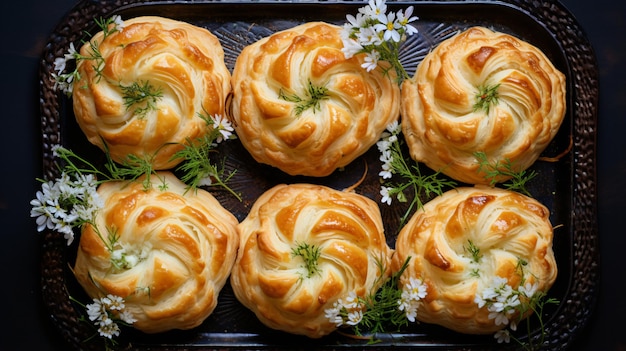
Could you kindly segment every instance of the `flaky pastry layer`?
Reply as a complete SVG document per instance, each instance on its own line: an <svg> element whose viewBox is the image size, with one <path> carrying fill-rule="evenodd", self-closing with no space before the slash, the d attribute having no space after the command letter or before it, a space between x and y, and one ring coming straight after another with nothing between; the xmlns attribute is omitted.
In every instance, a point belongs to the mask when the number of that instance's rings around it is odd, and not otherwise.
<svg viewBox="0 0 626 351"><path fill-rule="evenodd" d="M342 52L341 27L321 22L309 22L274 34L245 47L237 59L232 78L233 93L232 116L237 134L244 146L258 162L274 166L291 175L327 176L337 169L347 165L365 152L376 142L387 125L399 118L400 93L393 70L383 73L381 68L368 72L360 65L365 61L362 53L347 60ZM309 104L312 100L311 88L328 90L316 103Z"/></svg>
<svg viewBox="0 0 626 351"><path fill-rule="evenodd" d="M480 152L485 154L490 164L510 162L516 171L524 170L531 166L555 136L561 125L566 111L566 83L564 74L558 70L540 49L513 36L481 27L473 27L444 41L428 54L418 66L415 76L403 83L401 108L403 132L412 158L459 181L471 184L488 184L492 181L481 171L475 153ZM478 107L477 102L490 100L488 88L496 88L497 98ZM510 177L499 175L496 181L505 181Z"/></svg>
<svg viewBox="0 0 626 351"><path fill-rule="evenodd" d="M206 29L188 23L155 16L144 16L125 20L123 30L104 36L103 32L98 33L79 50L82 56L95 57L93 46L97 47L101 60L81 60L77 66L81 79L75 81L73 91L73 107L77 122L89 141L102 149L108 149L113 160L122 163L129 154L144 158L150 158L155 169L170 169L181 161L171 159L188 139L192 142L209 131L206 122L197 115L224 115L226 99L230 91L230 74L224 62L224 53L220 41ZM136 88L147 86L152 93L160 92L161 96L156 99L136 99L140 94Z"/></svg>
<svg viewBox="0 0 626 351"><path fill-rule="evenodd" d="M191 329L201 324L212 312L217 304L218 295L227 280L234 262L239 242L236 229L237 219L229 212L209 193L202 189L187 191L186 185L169 172L159 172L159 178L151 177L152 187L145 191L143 177L132 183L124 182L106 182L99 187L98 193L104 201L104 207L97 216L95 224L99 230L101 237L90 224L83 227L74 268L74 275L90 297L97 298L112 294L124 298L127 309L137 321L132 326L149 334L175 329ZM115 262L120 263L120 248L130 264L126 267L116 267ZM167 190L159 190L162 178L167 186ZM111 242L110 235L115 235L117 239Z"/></svg>
<svg viewBox="0 0 626 351"><path fill-rule="evenodd" d="M261 322L274 329L316 338L329 334L336 329L335 323L326 318L325 309L331 308L338 299L346 298L351 291L362 297L375 291L382 280L388 276L392 251L386 244L381 216L376 203L360 194L340 191L317 185L305 184L286 185L282 184L267 191L255 202L247 218L240 223L238 230L241 239L239 253L231 275L231 285L238 300L255 313ZM307 245L312 253L319 248L319 257L316 261L315 269L310 275L303 255L295 255L294 251Z"/></svg>
<svg viewBox="0 0 626 351"><path fill-rule="evenodd" d="M513 191L479 186L454 188L431 200L416 212L397 237L393 266L396 271L407 258L411 257L408 267L400 279L403 285L409 282L410 277L422 279L427 286L427 294L418 309L417 319L423 322L437 324L462 333L477 334L490 334L506 326L497 325L495 319L489 318L488 306L479 307L475 300L476 295L482 296L484 289L492 287L495 277L504 278L513 289L523 286L536 284L537 291L547 292L557 277L557 268L553 250L553 228L549 220L550 212L546 207L534 199ZM508 316L517 322L519 312Z"/></svg>

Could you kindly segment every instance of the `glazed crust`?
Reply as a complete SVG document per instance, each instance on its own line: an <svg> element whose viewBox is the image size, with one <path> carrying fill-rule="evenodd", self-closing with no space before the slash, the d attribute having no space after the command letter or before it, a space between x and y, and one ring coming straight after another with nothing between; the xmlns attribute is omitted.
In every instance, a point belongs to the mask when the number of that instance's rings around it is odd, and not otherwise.
<svg viewBox="0 0 626 351"><path fill-rule="evenodd" d="M473 27L442 42L419 64L415 76L402 84L402 119L403 131L412 158L459 181L470 184L489 184L492 180L486 178L484 172L478 172L479 164L475 156L475 152L484 152L491 164L510 161L517 171L525 170L533 164L555 136L562 123L566 109L566 95L565 77L537 47L509 35L481 27ZM490 105L488 110L474 107L481 88L498 86L498 100ZM505 181L509 177L499 176L496 181Z"/></svg>
<svg viewBox="0 0 626 351"><path fill-rule="evenodd" d="M200 325L212 312L216 306L219 292L227 280L235 258L239 241L236 229L237 219L219 204L217 200L205 190L187 191L186 186L170 172L160 172L168 187L165 191L159 190L160 180L152 178L153 187L145 192L142 178L135 182L106 182L99 187L98 193L104 201L104 207L97 216L96 224L104 238L109 234L108 228L118 235L116 250L123 247L128 255L133 255L138 258L138 263L128 269L113 267L111 259L112 255L91 225L85 225L82 231L74 269L75 276L90 297L96 298L112 294L125 298L126 307L137 321L132 326L147 333L154 333L175 329L189 329Z"/></svg>
<svg viewBox="0 0 626 351"><path fill-rule="evenodd" d="M238 227L241 242L237 259L231 275L231 285L238 300L257 315L260 321L272 328L317 339L334 331L337 327L325 317L325 309L331 308L338 299L346 298L351 291L362 297L378 288L378 276L386 277L389 273L392 250L386 244L380 212L373 201L361 195L340 191L317 185L305 184L286 185L282 184L267 191L255 202L248 216ZM316 273L309 275L302 257L293 254L293 250L304 244L320 248ZM382 274L378 264L382 264L385 268Z"/></svg>
<svg viewBox="0 0 626 351"><path fill-rule="evenodd" d="M547 292L557 277L557 266L552 248L553 232L548 209L536 200L513 191L479 186L453 189L430 201L410 219L397 238L393 266L396 271L410 255L409 266L401 277L401 283L406 284L410 277L421 278L427 286L427 295L418 309L417 319L423 322L437 324L461 333L476 334L491 334L505 326L495 324L495 319L490 319L487 305L480 308L474 300L484 289L492 285L494 277L507 278L507 284L516 290L524 278L524 284L537 284L538 291ZM479 260L474 257L470 245L477 249Z"/></svg>
<svg viewBox="0 0 626 351"><path fill-rule="evenodd" d="M368 72L360 65L365 61L362 54L346 59L342 52L341 27L319 22L309 22L262 39L244 48L238 58L232 76L233 95L232 116L237 134L243 145L258 162L274 166L291 175L327 176L337 169L347 165L365 152L377 141L387 125L399 118L400 92L395 79L395 73L392 69L385 76L380 68ZM298 113L297 109L298 103L293 101L294 96L307 100L309 84L328 91L317 107L309 107Z"/></svg>
<svg viewBox="0 0 626 351"><path fill-rule="evenodd" d="M78 68L81 78L74 83L73 94L73 104L76 120L90 142L102 149L108 148L113 160L122 163L130 154L142 157L153 157L153 167L160 170L172 168L181 161L170 160L188 139L192 142L209 131L205 121L197 115L224 115L226 98L230 91L230 74L224 62L224 52L219 40L206 29L182 22L160 17L145 16L126 20L122 31L113 33L104 38L103 32L98 33L89 41L97 46L104 61L104 67L99 74L93 60L79 60ZM155 101L153 109L147 108L147 101L127 106L123 97L130 96L123 88L138 84L142 86L147 83L153 87L153 91L160 90L162 96ZM81 55L94 56L90 43L85 43L80 50Z"/></svg>

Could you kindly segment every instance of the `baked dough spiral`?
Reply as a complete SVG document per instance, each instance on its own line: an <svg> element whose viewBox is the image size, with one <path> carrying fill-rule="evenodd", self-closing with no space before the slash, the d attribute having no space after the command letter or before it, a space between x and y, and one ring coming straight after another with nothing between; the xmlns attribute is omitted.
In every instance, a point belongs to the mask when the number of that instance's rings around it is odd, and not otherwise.
<svg viewBox="0 0 626 351"><path fill-rule="evenodd" d="M509 35L481 27L473 27L442 42L419 63L415 76L403 83L401 108L403 132L412 158L459 181L471 184L489 184L492 180L486 178L484 172L478 172L479 164L475 156L475 152L484 152L490 164L510 162L518 172L531 166L555 136L562 123L566 109L566 95L565 76L557 70L543 52L535 46ZM475 106L481 94L497 86L497 100L487 105L489 110ZM509 177L499 176L496 181L505 181Z"/></svg>
<svg viewBox="0 0 626 351"><path fill-rule="evenodd" d="M492 284L494 277L507 278L507 284L516 290L520 285L537 284L537 291L547 292L557 277L557 267L552 247L553 229L549 220L549 210L534 199L513 191L478 186L474 187L462 187L448 191L425 204L424 208L416 212L397 237L393 267L396 271L410 255L409 265L399 280L403 285L408 283L410 277L422 279L427 286L427 294L418 308L417 319L426 323L434 323L459 332L471 334L490 334L505 326L496 324L494 319L490 319L487 306L478 307L474 297Z"/></svg>
<svg viewBox="0 0 626 351"><path fill-rule="evenodd" d="M317 185L307 184L284 185L280 184L266 191L255 203L246 219L239 224L240 246L236 262L231 273L231 285L238 300L257 315L260 321L271 328L314 338L319 338L336 330L336 325L325 317L325 309L331 308L338 299L346 298L351 291L362 297L378 288L378 277L386 277L390 271L392 250L386 244L380 212L376 204L372 200L356 193L344 192ZM320 249L314 272L308 271L303 255L294 255L294 251L304 246ZM379 264L386 268L382 273Z"/></svg>
<svg viewBox="0 0 626 351"><path fill-rule="evenodd" d="M93 60L80 60L77 67L81 78L74 83L73 103L76 120L90 142L104 150L108 149L113 160L122 163L130 153L142 158L154 156L153 167L160 170L175 167L181 160L170 160L188 139L192 142L209 131L206 122L197 115L225 115L225 100L230 91L230 73L225 65L223 48L217 38L206 29L187 23L154 16L145 16L125 20L123 31L111 33L105 39L103 31L98 33L80 49L81 56L94 56L92 45L97 47L103 61L102 65ZM147 86L152 93L160 92L161 96L153 101L138 99L136 104L128 105L126 98L141 94L138 88Z"/></svg>
<svg viewBox="0 0 626 351"><path fill-rule="evenodd" d="M347 60L342 52L341 27L321 22L309 22L274 34L245 47L237 59L232 77L233 97L231 112L237 134L243 145L258 162L274 166L289 174L320 177L329 175L336 169L347 165L365 152L377 141L387 125L399 118L400 92L392 69L385 75L380 68L368 72L360 66L364 61L364 54L359 54ZM327 93L317 95L319 99L311 99L310 89L325 89ZM300 111L308 103L308 107Z"/></svg>
<svg viewBox="0 0 626 351"><path fill-rule="evenodd" d="M125 298L126 307L137 321L132 326L147 333L154 333L175 329L191 329L201 324L212 312L217 304L218 295L227 280L234 262L239 242L236 229L237 219L229 212L208 192L202 189L191 191L170 172L163 171L159 173L160 179L151 177L152 189L144 190L143 177L132 183L124 182L107 182L99 186L98 193L104 202L104 207L97 216L95 224L106 241L109 233L115 233L118 238L111 252L90 224L83 227L74 268L76 278L89 296L95 298L112 294ZM124 261L115 252L122 247L126 255ZM168 190L159 190L162 178Z"/></svg>

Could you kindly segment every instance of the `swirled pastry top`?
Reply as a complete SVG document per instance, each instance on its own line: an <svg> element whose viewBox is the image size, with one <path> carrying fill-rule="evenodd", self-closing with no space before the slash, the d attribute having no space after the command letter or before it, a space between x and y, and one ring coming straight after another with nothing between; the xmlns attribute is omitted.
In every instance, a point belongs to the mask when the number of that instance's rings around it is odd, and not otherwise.
<svg viewBox="0 0 626 351"><path fill-rule="evenodd" d="M244 146L258 162L274 166L291 175L326 176L338 168L345 166L369 149L378 139L387 125L399 117L400 94L393 69L385 76L381 68L368 72L360 66L364 61L363 53L346 60L342 52L341 27L319 22L310 22L274 34L245 47L237 59L232 78L233 93L232 114L236 131Z"/></svg>
<svg viewBox="0 0 626 351"><path fill-rule="evenodd" d="M217 304L218 295L227 280L234 262L239 241L236 229L237 219L229 212L206 190L191 191L170 172L159 172L160 179L151 178L152 188L144 190L143 177L132 183L124 182L106 182L99 187L98 193L104 202L104 207L97 216L95 222L102 239L90 224L83 227L74 270L76 278L90 297L100 297L112 294L125 298L126 309L138 320L132 326L147 333L153 333L176 329L189 329L200 325L212 312ZM162 178L168 190L158 190ZM117 240L109 240L109 234L116 234Z"/></svg>
<svg viewBox="0 0 626 351"><path fill-rule="evenodd" d="M103 149L107 147L113 159L120 163L130 154L142 157L154 157L153 162L155 169L169 169L181 161L171 161L172 156L188 139L192 142L208 132L206 122L197 115L224 115L225 102L230 90L230 73L225 65L223 49L217 38L206 29L187 23L160 17L145 16L125 20L123 30L109 34L105 37L103 32L98 33L80 49L81 55L92 57L101 56L101 60L82 60L77 64L81 79L74 82L73 97L74 112L78 123L90 142ZM93 46L97 47L99 55L94 54Z"/></svg>
<svg viewBox="0 0 626 351"><path fill-rule="evenodd" d="M479 306L475 299L494 284L495 279L506 279L506 284L515 290L523 287L535 285L538 291L546 292L553 284L557 275L557 267L552 247L553 239L553 229L549 220L549 210L536 200L516 192L502 189L479 186L475 187L462 187L448 191L425 204L424 208L416 212L397 237L393 268L398 269L407 257L411 257L409 265L399 280L406 285L410 277L422 279L427 287L427 294L418 308L417 319L423 322L437 324L462 333L479 334L489 334L505 327L489 317L488 305ZM520 316L517 312L508 316L512 320Z"/></svg>
<svg viewBox="0 0 626 351"><path fill-rule="evenodd" d="M341 298L345 298L352 292L362 297L378 288L377 277L388 275L392 250L386 244L381 216L376 203L360 194L339 191L319 185L303 184L283 185L273 187L260 196L245 219L239 224L240 246L237 259L231 274L231 285L238 300L257 315L260 321L271 328L314 338L318 338L336 330L336 324L326 318L325 311ZM386 268L383 273L380 269L379 264Z"/></svg>
<svg viewBox="0 0 626 351"><path fill-rule="evenodd" d="M442 42L419 63L415 76L403 83L401 109L404 133L412 158L459 181L472 184L489 184L492 179L485 179L484 171L478 172L479 164L474 153L483 152L491 164L510 162L518 172L531 166L555 136L562 123L566 109L566 95L565 77L537 47L509 35L481 27L473 27ZM501 177L496 181L506 181L506 177Z"/></svg>

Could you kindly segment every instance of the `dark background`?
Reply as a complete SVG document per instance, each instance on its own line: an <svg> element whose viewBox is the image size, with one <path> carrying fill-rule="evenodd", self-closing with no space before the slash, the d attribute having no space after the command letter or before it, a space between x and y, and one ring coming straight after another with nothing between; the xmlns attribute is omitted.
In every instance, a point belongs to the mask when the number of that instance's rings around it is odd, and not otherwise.
<svg viewBox="0 0 626 351"><path fill-rule="evenodd" d="M4 327L0 329L0 351L25 350L66 350L41 303L39 279L39 260L40 250L35 223L29 216L30 202L40 185L34 178L41 176L39 104L38 106L38 71L39 57L51 32L77 1L71 0L16 0L2 2L0 8L2 41L1 48L2 99L0 103L0 165L0 264L1 274L0 301ZM626 331L623 319L626 314L626 270L623 266L626 238L623 222L626 211L626 75L626 2L619 0L562 0L583 28L595 51L598 63L600 88L597 145L597 176L601 279L597 304L591 319L572 346L573 350L613 351L626 350Z"/></svg>

